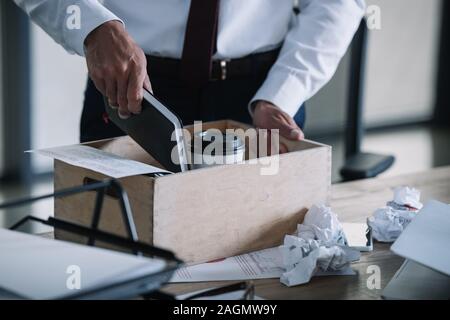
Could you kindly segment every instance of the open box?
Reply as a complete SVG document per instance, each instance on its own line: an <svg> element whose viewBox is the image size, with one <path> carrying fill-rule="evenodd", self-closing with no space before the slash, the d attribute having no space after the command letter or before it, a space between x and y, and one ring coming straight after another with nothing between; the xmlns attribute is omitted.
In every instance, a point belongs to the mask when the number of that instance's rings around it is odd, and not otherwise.
<svg viewBox="0 0 450 320"><path fill-rule="evenodd" d="M309 207L314 204L328 203L331 183L331 147L307 140L296 142L280 140L288 146L289 153L279 155L277 174L262 176L261 171L267 164L246 162L205 168L159 177L140 175L118 179L128 194L140 240L174 251L178 257L189 263L200 263L275 246L281 244L285 235L294 232ZM85 224L91 220L96 194L86 193L55 200L55 216ZM54 188L58 190L108 178L103 174L55 160ZM129 159L154 165L156 161L128 136L95 142L86 144ZM126 235L118 205L112 197L105 200L100 229L122 235ZM227 129L248 129L248 126L234 121L226 120L203 124L203 129L215 128L223 131ZM78 242L83 240L65 233L55 232L56 238ZM194 127L187 127L191 132Z"/></svg>

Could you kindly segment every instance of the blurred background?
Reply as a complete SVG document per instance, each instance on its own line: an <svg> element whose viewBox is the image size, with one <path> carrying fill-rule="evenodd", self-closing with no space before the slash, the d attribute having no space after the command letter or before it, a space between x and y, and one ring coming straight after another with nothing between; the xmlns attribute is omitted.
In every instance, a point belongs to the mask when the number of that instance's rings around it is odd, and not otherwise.
<svg viewBox="0 0 450 320"><path fill-rule="evenodd" d="M333 183L346 179L339 173L348 159L348 151L346 156L346 133L356 129L364 133L356 143L361 150L395 157L395 163L379 176L391 176L419 171L450 164L450 138L449 47L449 0L366 0L368 6L375 5L380 11L379 29L365 30L365 41L356 40L344 59L331 82L307 103L307 124L305 132L308 138L333 145ZM81 57L69 55L23 14L10 0L0 2L0 202L24 196L41 194L52 191L52 161L41 157L33 157L23 151L77 143L79 122L87 73L85 62ZM43 217L51 215L53 210L51 201L45 201L31 208L14 212L0 212L0 227L9 227L28 211ZM349 109L361 110L361 117L349 117ZM28 229L34 232L44 232L44 228L37 227Z"/></svg>

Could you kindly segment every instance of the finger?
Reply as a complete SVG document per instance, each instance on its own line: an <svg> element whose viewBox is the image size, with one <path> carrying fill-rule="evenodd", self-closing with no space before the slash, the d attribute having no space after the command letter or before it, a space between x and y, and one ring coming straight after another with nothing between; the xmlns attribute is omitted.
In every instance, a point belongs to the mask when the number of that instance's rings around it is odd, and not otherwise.
<svg viewBox="0 0 450 320"><path fill-rule="evenodd" d="M271 144L272 142L270 129L259 129L258 131L258 135L259 143L258 141L259 147L259 153L258 157L262 157L271 156L272 146Z"/></svg>
<svg viewBox="0 0 450 320"><path fill-rule="evenodd" d="M128 108L129 112L135 114L139 114L141 111L141 106L143 94L143 88L146 75L145 69L141 70L136 70L131 72L130 75L127 92Z"/></svg>
<svg viewBox="0 0 450 320"><path fill-rule="evenodd" d="M287 153L288 149L286 145L281 142L279 136L279 132L275 132L277 131L273 129L272 130L268 130L268 134L269 133L267 142L268 154L269 156Z"/></svg>
<svg viewBox="0 0 450 320"><path fill-rule="evenodd" d="M274 153L278 152L278 150L271 150L273 149L272 144L272 131L268 129L266 138L267 140L267 155L270 156L272 155L272 151L274 151Z"/></svg>
<svg viewBox="0 0 450 320"><path fill-rule="evenodd" d="M106 93L106 88L105 81L103 79L99 78L91 78L94 83L95 86L98 91L103 95L107 94Z"/></svg>
<svg viewBox="0 0 450 320"><path fill-rule="evenodd" d="M110 107L116 109L118 108L117 97L117 85L116 81L108 80L106 83L106 97L108 98L108 102Z"/></svg>
<svg viewBox="0 0 450 320"><path fill-rule="evenodd" d="M279 147L279 153L282 154L288 153L288 149L286 145L285 144L280 142Z"/></svg>
<svg viewBox="0 0 450 320"><path fill-rule="evenodd" d="M290 134L291 138L291 140L299 141L304 139L304 134L300 128L295 128L297 129L292 129Z"/></svg>
<svg viewBox="0 0 450 320"><path fill-rule="evenodd" d="M303 139L304 137L302 130L301 130L292 118L287 115L282 115L281 119L277 121L278 123L278 127L280 131L280 135L287 139L297 141Z"/></svg>
<svg viewBox="0 0 450 320"><path fill-rule="evenodd" d="M292 140L296 140L296 141L304 139L304 134L303 132L297 124L294 119L286 114L287 115L283 115L287 118L287 120L292 129L290 132L290 139Z"/></svg>
<svg viewBox="0 0 450 320"><path fill-rule="evenodd" d="M293 126L285 122L280 122L280 121L273 127L279 128L280 132L280 135L287 139L291 140L295 140L296 138L297 130L296 126Z"/></svg>
<svg viewBox="0 0 450 320"><path fill-rule="evenodd" d="M144 88L153 94L152 86L148 74L146 74L146 77L144 83Z"/></svg>
<svg viewBox="0 0 450 320"><path fill-rule="evenodd" d="M122 112L122 116L128 113L128 101L127 97L128 81L128 76L123 76L117 79L117 102L119 105L119 110L123 111Z"/></svg>
<svg viewBox="0 0 450 320"><path fill-rule="evenodd" d="M283 143L280 141L280 137L279 130L274 130L273 128L270 132L269 140L270 144L270 150L273 150L270 155L274 155L287 153L289 151L287 146Z"/></svg>
<svg viewBox="0 0 450 320"><path fill-rule="evenodd" d="M258 157L263 157L268 156L277 155L281 153L281 146L279 140L279 135L276 130L270 129L258 129L258 140L259 138L258 147L259 145L258 153L259 151Z"/></svg>
<svg viewBox="0 0 450 320"><path fill-rule="evenodd" d="M119 80L117 83L117 100L119 104L119 110L117 110L117 112L119 116L119 118L124 119L124 120L129 118L130 117L130 113L128 110L128 104L126 92L127 88L126 87L127 82L123 81L124 80Z"/></svg>
<svg viewBox="0 0 450 320"><path fill-rule="evenodd" d="M264 156L270 156L280 154L284 154L289 152L288 148L285 144L281 142L279 138L279 134L274 132L273 128L272 130L263 131L259 131L258 135L259 139L265 139L266 141L267 147L266 154L264 154L263 150L259 150L259 157Z"/></svg>
<svg viewBox="0 0 450 320"><path fill-rule="evenodd" d="M130 117L130 113L129 113L128 109L124 109L119 107L118 112L118 114L119 118L120 118L124 120L128 119Z"/></svg>

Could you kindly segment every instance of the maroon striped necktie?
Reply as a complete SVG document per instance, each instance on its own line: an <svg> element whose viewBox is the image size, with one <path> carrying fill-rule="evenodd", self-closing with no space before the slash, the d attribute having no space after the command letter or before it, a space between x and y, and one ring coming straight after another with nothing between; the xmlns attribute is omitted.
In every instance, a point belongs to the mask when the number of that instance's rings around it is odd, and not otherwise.
<svg viewBox="0 0 450 320"><path fill-rule="evenodd" d="M183 50L181 61L181 80L190 87L199 88L206 84L210 79L212 68L212 58L216 49L216 43L220 0L191 0L191 2L187 24Z"/></svg>

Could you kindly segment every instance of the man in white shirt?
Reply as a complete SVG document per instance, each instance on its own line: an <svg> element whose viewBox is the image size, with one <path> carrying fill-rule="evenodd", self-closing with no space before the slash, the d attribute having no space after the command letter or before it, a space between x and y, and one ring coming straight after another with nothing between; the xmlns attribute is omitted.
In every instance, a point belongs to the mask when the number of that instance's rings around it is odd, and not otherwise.
<svg viewBox="0 0 450 320"><path fill-rule="evenodd" d="M304 103L330 80L346 50L364 14L364 0L151 0L105 0L101 2L94 0L14 0L21 7L56 41L69 51L86 57L89 75L81 124L81 141L87 141L121 135L120 130L108 121L103 112L102 95L106 96L112 106L117 107L120 117L125 118L139 113L144 88L151 91L178 113L186 125L195 120L212 120L228 118L249 122L260 128L279 129L281 135L294 140L303 139ZM68 19L74 19L73 13L79 13L79 28L69 28ZM293 9L296 1L300 12L294 16Z"/></svg>

